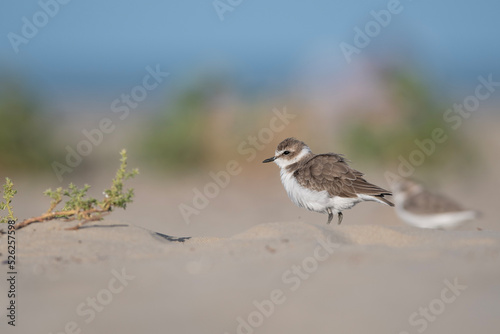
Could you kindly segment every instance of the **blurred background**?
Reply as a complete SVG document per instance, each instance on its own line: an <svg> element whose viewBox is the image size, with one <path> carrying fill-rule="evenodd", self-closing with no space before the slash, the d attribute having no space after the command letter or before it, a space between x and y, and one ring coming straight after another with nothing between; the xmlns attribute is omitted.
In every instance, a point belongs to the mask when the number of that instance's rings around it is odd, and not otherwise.
<svg viewBox="0 0 500 334"><path fill-rule="evenodd" d="M0 178L11 177L18 192L13 202L17 218L24 219L46 211L49 201L41 194L46 188L88 183L94 196L101 197L119 164L119 149L127 148L131 167L138 167L142 173L128 184L135 189L135 203L110 217L170 234L223 236L235 234L259 223L302 220L324 225L327 217L294 207L280 184L278 166L262 164L282 139L293 136L307 142L315 153L328 152L344 153L368 180L389 188L385 175L401 173L401 164L412 165L411 175L484 215L463 229L498 228L499 151L500 147L500 87L494 84L500 80L499 3L495 0L430 2L426 1L230 1L89 1L26 0L2 2L0 17ZM345 213L344 224L402 224L391 209L368 202ZM427 146L427 152L415 142L429 142L435 129L441 129L447 140ZM237 173L225 174L230 161L237 162ZM489 80L494 83L480 89L482 99L476 98L478 86ZM219 175L219 187L206 186L214 182L214 175ZM468 107L461 113L457 111L465 102Z"/></svg>

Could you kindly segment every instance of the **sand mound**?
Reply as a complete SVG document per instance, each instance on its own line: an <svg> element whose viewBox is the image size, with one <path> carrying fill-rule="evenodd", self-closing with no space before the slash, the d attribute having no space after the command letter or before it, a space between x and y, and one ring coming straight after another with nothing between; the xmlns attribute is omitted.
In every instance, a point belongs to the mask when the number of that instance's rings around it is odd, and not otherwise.
<svg viewBox="0 0 500 334"><path fill-rule="evenodd" d="M496 332L500 326L500 233L493 231L445 231L423 230L405 226L349 225L318 225L299 222L278 222L259 225L230 237L207 236L203 237L173 236L114 221L92 223L79 231L67 231L68 223L52 222L31 225L17 232L18 308L17 329L22 332L60 333L75 326L83 333L113 332L128 333L146 332L199 333L328 333L333 332L360 333L445 333ZM2 267L6 270L6 235L0 237ZM7 293L0 293L0 305L7 305ZM1 279L0 290L7 291L6 280ZM0 328L2 334L7 327L6 321L1 321ZM5 319L6 307L1 306L0 316ZM431 315L426 318L422 310Z"/></svg>

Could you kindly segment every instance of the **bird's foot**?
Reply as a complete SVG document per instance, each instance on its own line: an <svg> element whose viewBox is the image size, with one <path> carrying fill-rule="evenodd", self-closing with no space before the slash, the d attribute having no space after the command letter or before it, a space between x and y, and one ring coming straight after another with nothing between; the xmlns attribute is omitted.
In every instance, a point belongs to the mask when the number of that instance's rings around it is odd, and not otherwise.
<svg viewBox="0 0 500 334"><path fill-rule="evenodd" d="M327 209L328 215L328 219L327 224L330 224L333 218L333 212L332 214L331 209Z"/></svg>
<svg viewBox="0 0 500 334"><path fill-rule="evenodd" d="M338 215L338 225L340 225L343 219L343 215L342 212L339 212Z"/></svg>

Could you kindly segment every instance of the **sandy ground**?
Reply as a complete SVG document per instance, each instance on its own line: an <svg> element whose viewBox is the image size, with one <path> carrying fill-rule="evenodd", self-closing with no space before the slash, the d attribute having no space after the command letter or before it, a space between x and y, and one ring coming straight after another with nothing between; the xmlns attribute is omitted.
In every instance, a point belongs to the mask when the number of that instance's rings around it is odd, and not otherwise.
<svg viewBox="0 0 500 334"><path fill-rule="evenodd" d="M326 216L295 207L288 198L280 182L276 165L257 170L245 164L241 174L231 179L230 183L188 222L180 215L179 204L192 204L194 189L202 189L211 180L205 172L188 178L168 179L159 177L134 162L129 165L141 168L142 175L126 184L135 189L136 198L126 211L117 210L107 219L77 231L64 230L75 223L53 222L32 225L17 232L16 327L7 326L8 284L7 264L0 264L0 332L39 333L246 333L497 333L500 326L500 209L497 193L500 181L493 177L444 183L449 186L443 190L469 207L483 212L481 218L453 231L423 230L407 226L400 222L392 208L374 203L362 203L345 213L342 225L326 225ZM51 178L13 178L19 192L14 201L17 216L22 219L47 211L49 201L40 194L49 187L64 186ZM92 184L91 194L100 198L102 190L108 187L116 166L90 171L85 175L68 177L68 181ZM370 171L368 180L384 186L383 173ZM7 260L6 238L4 234L0 239L0 262ZM176 240L164 235L192 238Z"/></svg>
<svg viewBox="0 0 500 334"><path fill-rule="evenodd" d="M259 224L231 236L196 237L178 240L123 221L106 220L89 225L78 231L65 231L69 223L53 222L31 225L17 232L17 316L15 329L7 325L6 315L7 295L6 279L0 279L1 332L38 333L101 333L105 332L134 333L375 333L497 333L500 323L500 231L487 230L449 231L422 230L401 225L353 224L333 225L305 222L280 222ZM5 235L1 239L1 261L6 260ZM7 265L1 264L2 274L6 277Z"/></svg>

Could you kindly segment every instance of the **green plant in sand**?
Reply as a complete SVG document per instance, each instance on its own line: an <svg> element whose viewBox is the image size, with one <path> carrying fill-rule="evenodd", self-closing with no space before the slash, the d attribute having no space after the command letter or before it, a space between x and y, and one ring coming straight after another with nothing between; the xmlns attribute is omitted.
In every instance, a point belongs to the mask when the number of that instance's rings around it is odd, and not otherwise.
<svg viewBox="0 0 500 334"><path fill-rule="evenodd" d="M14 217L13 208L11 204L12 200L14 196L17 192L13 187L13 183L7 176L6 181L6 182L3 186L3 198L5 201L0 202L0 210L5 211L3 210L7 210L7 216L1 216L0 219L0 223L6 223L10 220L12 220L16 221L18 219Z"/></svg>
<svg viewBox="0 0 500 334"><path fill-rule="evenodd" d="M68 221L79 220L79 223L68 229L77 229L87 222L92 221L100 220L116 208L126 208L127 204L132 202L134 194L133 189L124 189L124 182L138 174L138 170L127 171L127 159L126 150L121 150L121 164L118 170L110 188L104 191L104 198L101 200L86 196L90 186L85 184L83 188L79 188L71 183L66 190L60 187L55 190L49 189L44 192L45 195L51 198L50 206L47 212L37 217L30 218L16 224L14 228L19 229L32 223L45 221L62 218ZM58 210L56 209L59 205L63 202L62 208Z"/></svg>

